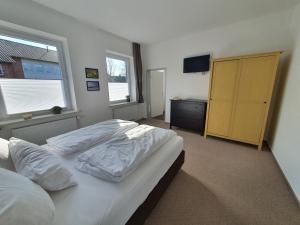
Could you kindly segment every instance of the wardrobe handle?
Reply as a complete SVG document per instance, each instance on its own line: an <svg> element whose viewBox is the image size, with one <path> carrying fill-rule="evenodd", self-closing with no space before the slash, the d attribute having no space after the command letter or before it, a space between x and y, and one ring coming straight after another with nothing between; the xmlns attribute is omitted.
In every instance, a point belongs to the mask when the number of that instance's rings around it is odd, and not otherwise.
<svg viewBox="0 0 300 225"><path fill-rule="evenodd" d="M267 104L267 101L264 101L264 104Z"/></svg>

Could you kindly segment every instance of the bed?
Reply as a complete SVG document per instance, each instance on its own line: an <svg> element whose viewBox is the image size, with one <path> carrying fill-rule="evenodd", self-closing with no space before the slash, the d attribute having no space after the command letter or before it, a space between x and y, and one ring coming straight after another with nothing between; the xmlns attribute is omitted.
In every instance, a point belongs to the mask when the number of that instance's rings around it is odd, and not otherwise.
<svg viewBox="0 0 300 225"><path fill-rule="evenodd" d="M0 167L15 171L9 152L8 144L20 141L25 145L21 145L24 158L28 157L28 149L33 150L32 158L28 158L26 162L41 163L36 161L36 156L47 150L57 155L59 159L55 157L59 164L71 171L79 185L70 187L64 190L58 189L52 192L48 192L51 198L47 195L49 200L53 207L54 225L139 225L143 224L150 213L181 167L184 162L185 154L183 150L183 139L175 134L177 133L158 128L150 127L146 125L133 124L134 128L126 129L123 134L108 129L108 135L113 134L109 139L100 144L97 138L103 136L102 128L99 124L79 130L73 131L69 134L63 134L63 137L55 137L59 144L63 143L68 147L79 150L70 154L60 154L66 152L60 150L53 143L44 145L44 148L13 138L9 141L0 138ZM106 149L105 146L109 146L109 154L117 145L121 155L132 148L134 153L139 153L138 149L139 143L144 151L149 153L148 157L138 165L120 182L114 182L97 178L81 171L76 168L80 154L92 151L96 148ZM90 145L92 141L98 142L91 148L86 149L74 148L82 143L86 143ZM78 144L72 137L65 140L65 136L73 135L74 133L80 136ZM125 121L107 121L102 123L111 125L117 123L122 123ZM96 138L92 139L89 133L95 134L94 128L100 132ZM15 145L12 146L11 152L15 152ZM169 136L163 136L164 133L173 134ZM41 189L42 193L46 190L52 190L45 187L45 190ZM118 130L120 126L112 126ZM47 159L45 162L50 163Z"/></svg>
<svg viewBox="0 0 300 225"><path fill-rule="evenodd" d="M142 165L123 181L119 183L108 182L80 172L74 168L75 159L78 154L73 154L70 156L60 156L66 166L74 173L79 185L62 191L49 193L52 199L56 208L56 215L54 225L124 225L142 225L156 204L166 188L181 167L184 161L183 140L180 136L175 136L165 144L145 161ZM50 145L44 145L47 149L51 150Z"/></svg>

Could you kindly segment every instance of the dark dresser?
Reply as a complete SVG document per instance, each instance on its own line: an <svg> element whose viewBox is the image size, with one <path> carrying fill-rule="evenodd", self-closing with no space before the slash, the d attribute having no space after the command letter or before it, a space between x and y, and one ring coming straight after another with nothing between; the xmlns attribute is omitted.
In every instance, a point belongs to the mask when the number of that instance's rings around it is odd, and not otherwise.
<svg viewBox="0 0 300 225"><path fill-rule="evenodd" d="M170 126L171 130L173 125L174 126L186 129L190 129L200 133L202 135L204 135L206 114L207 102L206 100L190 99L187 99L183 100L171 100L171 115Z"/></svg>

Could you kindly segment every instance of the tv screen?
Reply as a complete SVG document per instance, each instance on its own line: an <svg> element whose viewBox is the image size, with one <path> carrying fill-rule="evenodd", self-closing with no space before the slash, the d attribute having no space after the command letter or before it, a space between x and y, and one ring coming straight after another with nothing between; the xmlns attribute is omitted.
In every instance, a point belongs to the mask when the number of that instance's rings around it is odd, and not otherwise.
<svg viewBox="0 0 300 225"><path fill-rule="evenodd" d="M187 58L184 59L184 65L183 72L186 73L206 72L210 70L210 55L202 55L204 56L200 56Z"/></svg>

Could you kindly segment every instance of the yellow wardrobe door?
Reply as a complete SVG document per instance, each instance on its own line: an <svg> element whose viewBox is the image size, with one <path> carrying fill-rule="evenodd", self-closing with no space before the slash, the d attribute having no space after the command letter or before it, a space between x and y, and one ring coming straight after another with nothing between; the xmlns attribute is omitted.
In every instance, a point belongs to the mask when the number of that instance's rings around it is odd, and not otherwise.
<svg viewBox="0 0 300 225"><path fill-rule="evenodd" d="M267 113L269 105L271 91L273 87L275 71L277 64L278 56L274 55L275 56L269 56L241 59L241 72L238 81L238 85L236 101L233 117L232 131L231 136L235 139L259 145L264 126L266 113Z"/></svg>
<svg viewBox="0 0 300 225"><path fill-rule="evenodd" d="M208 118L207 127L207 133L209 134L223 136L228 136L231 122L232 109L235 89L236 78L238 74L239 66L239 60L232 60L228 61L215 61L213 66L213 71L211 83Z"/></svg>

